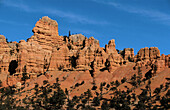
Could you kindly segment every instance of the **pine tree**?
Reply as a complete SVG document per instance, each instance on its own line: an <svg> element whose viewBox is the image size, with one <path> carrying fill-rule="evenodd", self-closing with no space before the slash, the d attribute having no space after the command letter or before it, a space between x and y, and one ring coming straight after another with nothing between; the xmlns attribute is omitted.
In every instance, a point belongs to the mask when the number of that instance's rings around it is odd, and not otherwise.
<svg viewBox="0 0 170 110"><path fill-rule="evenodd" d="M104 110L109 110L110 108L108 102L105 100L104 100L101 106L101 109Z"/></svg>
<svg viewBox="0 0 170 110"><path fill-rule="evenodd" d="M116 87L118 87L120 84L118 80L117 79L115 85L116 83Z"/></svg>
<svg viewBox="0 0 170 110"><path fill-rule="evenodd" d="M98 97L94 97L92 102L94 106L99 106L100 105L100 101Z"/></svg>
<svg viewBox="0 0 170 110"><path fill-rule="evenodd" d="M99 87L100 91L100 99L102 99L103 91L103 83L100 83L100 89Z"/></svg>
<svg viewBox="0 0 170 110"><path fill-rule="evenodd" d="M54 85L57 90L58 91L54 91L54 95L53 93L52 97L49 98L50 102L50 103L52 106L52 108L59 109L61 109L65 103L66 96L64 92L61 88L59 83L59 79L57 78L56 77L56 81L55 85Z"/></svg>
<svg viewBox="0 0 170 110"><path fill-rule="evenodd" d="M126 77L123 77L122 81L121 79L121 83L125 83L127 81Z"/></svg>
<svg viewBox="0 0 170 110"><path fill-rule="evenodd" d="M87 96L88 104L89 105L90 98L92 97L92 94L90 90L88 88L87 92Z"/></svg>
<svg viewBox="0 0 170 110"><path fill-rule="evenodd" d="M69 35L67 36L71 36L71 33L69 29Z"/></svg>

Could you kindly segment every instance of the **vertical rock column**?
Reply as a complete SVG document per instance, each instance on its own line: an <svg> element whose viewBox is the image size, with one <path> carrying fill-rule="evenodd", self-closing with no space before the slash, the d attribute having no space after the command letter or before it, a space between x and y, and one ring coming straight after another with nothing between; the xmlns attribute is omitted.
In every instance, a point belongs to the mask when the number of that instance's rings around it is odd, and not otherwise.
<svg viewBox="0 0 170 110"><path fill-rule="evenodd" d="M0 35L0 73L8 73L8 71L10 60L10 49L6 41L6 38L2 35Z"/></svg>

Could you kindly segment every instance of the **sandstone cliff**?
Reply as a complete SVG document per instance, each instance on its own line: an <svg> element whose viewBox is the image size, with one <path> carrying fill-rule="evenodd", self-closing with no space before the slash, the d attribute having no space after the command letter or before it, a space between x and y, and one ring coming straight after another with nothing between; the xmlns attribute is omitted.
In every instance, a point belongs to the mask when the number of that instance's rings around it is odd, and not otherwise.
<svg viewBox="0 0 170 110"><path fill-rule="evenodd" d="M151 48L146 47L139 50L138 54L135 57L133 48L126 48L123 50L118 52L116 49L115 41L114 39L110 40L108 44L104 48L99 46L99 41L92 37L88 38L81 34L77 34L68 36L60 36L58 32L58 24L56 21L52 20L48 17L42 17L36 24L32 31L33 31L34 35L26 41L22 40L19 43L15 42L8 43L3 35L0 35L0 74L6 75L13 74L20 74L24 72L31 74L29 75L36 74L36 75L43 74L51 73L58 71L72 71L79 72L81 71L90 74L89 71L97 78L101 75L98 74L103 72L110 74L113 78L115 71L128 66L134 69L141 68L149 69L153 75L162 71L166 68L170 68L170 55L160 55L160 50L156 47L149 47ZM115 75L115 77L119 77L118 80L124 76L119 75ZM4 80L8 78L5 76ZM119 72L121 75L124 71L121 73Z"/></svg>

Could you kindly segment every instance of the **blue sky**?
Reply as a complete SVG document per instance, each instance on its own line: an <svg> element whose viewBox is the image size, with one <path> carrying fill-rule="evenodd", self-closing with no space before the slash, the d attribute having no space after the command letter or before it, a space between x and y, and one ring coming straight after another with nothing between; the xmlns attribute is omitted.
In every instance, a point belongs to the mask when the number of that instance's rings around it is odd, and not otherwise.
<svg viewBox="0 0 170 110"><path fill-rule="evenodd" d="M5 35L9 41L18 41L23 39L25 40L33 35L32 30L38 20L43 16L48 16L53 19L57 21L59 25L59 35L68 35L69 29L72 34L81 33L87 37L94 36L94 38L98 39L100 43L100 46L104 47L104 45L108 43L109 40L114 39L116 40L116 48L120 50L127 48L134 48L136 54L140 48L155 46L159 48L162 53L166 54L170 54L170 0L0 0L0 34Z"/></svg>

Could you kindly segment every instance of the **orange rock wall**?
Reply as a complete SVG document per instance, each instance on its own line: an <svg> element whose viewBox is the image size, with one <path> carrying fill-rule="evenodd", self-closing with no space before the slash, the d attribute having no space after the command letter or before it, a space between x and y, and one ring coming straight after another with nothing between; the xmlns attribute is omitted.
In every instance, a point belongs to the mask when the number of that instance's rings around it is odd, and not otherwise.
<svg viewBox="0 0 170 110"><path fill-rule="evenodd" d="M118 53L116 49L115 41L114 39L110 40L108 44L103 49L99 45L99 41L92 37L88 38L81 34L71 35L67 37L59 36L58 29L58 23L55 21L47 17L42 17L36 24L33 30L34 35L26 41L22 40L18 43L15 42L11 43L7 43L4 36L0 35L0 73L8 73L9 64L12 60L16 60L18 62L17 73L21 73L25 71L29 73L34 73L38 74L43 73L49 71L61 70L62 71L80 71L93 70L93 72L108 70L110 72L114 72L117 68L121 66L126 65L130 62L136 63L136 66L149 66L154 69L156 67L157 71L162 71L165 67L170 67L170 55L164 55L160 56L160 50L156 47L152 47L150 48L146 47L139 50L138 54L135 57L133 48L126 48L122 51Z"/></svg>

